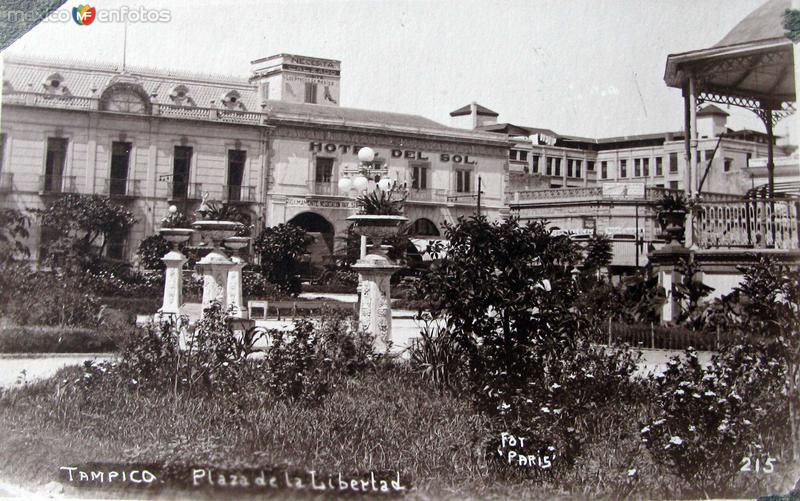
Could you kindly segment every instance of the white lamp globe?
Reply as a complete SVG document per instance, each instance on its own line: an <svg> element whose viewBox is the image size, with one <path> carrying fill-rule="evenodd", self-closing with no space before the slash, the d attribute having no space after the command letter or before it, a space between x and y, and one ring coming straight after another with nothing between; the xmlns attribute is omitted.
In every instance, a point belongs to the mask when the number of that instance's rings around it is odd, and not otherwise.
<svg viewBox="0 0 800 501"><path fill-rule="evenodd" d="M358 153L358 157L361 162L372 162L376 156L376 152L372 148L368 147L362 147Z"/></svg>
<svg viewBox="0 0 800 501"><path fill-rule="evenodd" d="M388 191L392 188L393 184L394 184L392 179L387 177L388 178L382 178L378 183L378 187L383 191Z"/></svg>
<svg viewBox="0 0 800 501"><path fill-rule="evenodd" d="M348 177L342 177L338 182L338 186L339 190L344 191L349 191L353 184L350 178Z"/></svg>
<svg viewBox="0 0 800 501"><path fill-rule="evenodd" d="M177 213L178 210L176 206L174 205L170 205L168 209L169 214L173 214Z"/></svg>
<svg viewBox="0 0 800 501"><path fill-rule="evenodd" d="M366 189L367 188L368 182L367 178L363 176L358 176L353 180L352 184L353 188L358 191L362 191Z"/></svg>

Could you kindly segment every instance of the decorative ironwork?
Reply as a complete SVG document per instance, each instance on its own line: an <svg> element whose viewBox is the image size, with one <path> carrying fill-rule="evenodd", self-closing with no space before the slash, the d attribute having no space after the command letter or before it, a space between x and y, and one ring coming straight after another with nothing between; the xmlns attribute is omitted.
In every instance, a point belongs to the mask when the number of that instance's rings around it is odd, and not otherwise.
<svg viewBox="0 0 800 501"><path fill-rule="evenodd" d="M699 201L696 216L695 232L697 245L702 248L718 248L722 247L739 248L761 248L794 249L800 248L800 242L798 234L798 214L800 210L800 203L796 200L766 199L762 198L737 201Z"/></svg>

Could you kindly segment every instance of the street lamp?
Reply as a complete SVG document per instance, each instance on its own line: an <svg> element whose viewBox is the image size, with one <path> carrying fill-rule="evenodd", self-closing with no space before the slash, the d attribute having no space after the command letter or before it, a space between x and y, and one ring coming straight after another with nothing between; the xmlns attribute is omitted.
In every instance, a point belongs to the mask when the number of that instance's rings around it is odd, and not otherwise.
<svg viewBox="0 0 800 501"><path fill-rule="evenodd" d="M396 181L389 176L388 167L382 162L376 161L377 153L370 147L359 148L358 157L360 164L354 167L345 167L338 182L338 187L340 191L345 193L353 191L358 194L368 191L372 191L378 188L384 191L388 191L394 186Z"/></svg>

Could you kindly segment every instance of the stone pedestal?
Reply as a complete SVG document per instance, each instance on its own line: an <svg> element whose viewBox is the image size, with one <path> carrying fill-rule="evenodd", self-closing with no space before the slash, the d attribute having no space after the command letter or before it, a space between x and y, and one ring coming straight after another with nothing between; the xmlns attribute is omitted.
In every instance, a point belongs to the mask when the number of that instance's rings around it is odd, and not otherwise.
<svg viewBox="0 0 800 501"><path fill-rule="evenodd" d="M248 312L244 305L242 282L242 273L245 263L240 257L235 256L231 258L232 264L228 272L227 279L227 305L231 316L235 318L242 319L248 318Z"/></svg>
<svg viewBox="0 0 800 501"><path fill-rule="evenodd" d="M203 312L215 301L219 302L224 308L228 306L227 288L228 290L228 273L235 264L223 253L219 249L215 249L210 252L197 263L197 270L204 276L203 285L202 306Z"/></svg>
<svg viewBox="0 0 800 501"><path fill-rule="evenodd" d="M681 261L684 260L688 262L691 257L691 251L687 248L675 242L674 242L652 252L648 256L649 261L653 267L658 276L658 283L664 288L666 295L666 301L662 307L661 318L662 325L664 324L676 321L681 310L681 306L673 294L673 285L680 282L682 278L680 271Z"/></svg>
<svg viewBox="0 0 800 501"><path fill-rule="evenodd" d="M368 254L351 267L359 273L359 284L358 289L360 301L359 316L359 326L374 336L376 351L383 353L386 352L392 340L391 335L391 302L390 281L391 275L401 267L390 262L386 257L373 254Z"/></svg>
<svg viewBox="0 0 800 501"><path fill-rule="evenodd" d="M178 315L180 312L180 308L183 303L182 297L183 281L183 276L182 267L187 262L187 258L180 252L176 250L172 250L161 259L166 265L163 301L162 306L158 312L161 316L169 314Z"/></svg>

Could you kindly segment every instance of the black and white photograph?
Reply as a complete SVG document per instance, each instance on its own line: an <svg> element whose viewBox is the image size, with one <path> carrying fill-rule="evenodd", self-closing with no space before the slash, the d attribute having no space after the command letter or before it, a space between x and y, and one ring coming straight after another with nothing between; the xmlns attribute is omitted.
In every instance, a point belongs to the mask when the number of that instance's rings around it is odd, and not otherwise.
<svg viewBox="0 0 800 501"><path fill-rule="evenodd" d="M238 500L393 499L424 500L800 500L800 115L796 111L800 33L800 0L3 0L0 11L0 499Z"/></svg>

